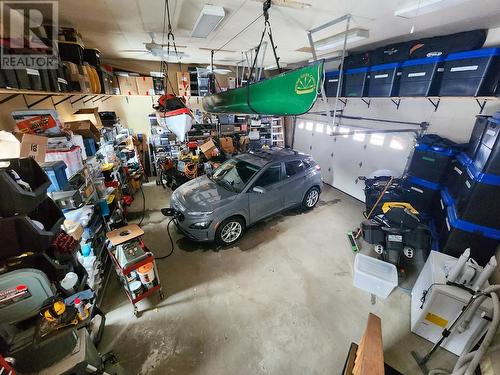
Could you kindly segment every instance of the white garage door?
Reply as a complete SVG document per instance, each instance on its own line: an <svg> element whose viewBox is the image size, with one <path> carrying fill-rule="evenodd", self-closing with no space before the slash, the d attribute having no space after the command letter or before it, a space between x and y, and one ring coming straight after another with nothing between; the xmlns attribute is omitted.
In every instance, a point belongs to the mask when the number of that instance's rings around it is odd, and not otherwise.
<svg viewBox="0 0 500 375"><path fill-rule="evenodd" d="M401 175L404 171L413 146L415 137L414 133L379 133L367 134L359 132L355 135L350 132L357 130L346 125L337 127L337 132L348 134L337 136L331 136L332 130L331 125L324 120L318 120L300 116L297 120L294 141L294 148L303 152L310 153L321 166L324 181L333 186L360 200L364 201L363 182L358 180L358 176L366 176L377 170L386 169L393 171L394 175Z"/></svg>

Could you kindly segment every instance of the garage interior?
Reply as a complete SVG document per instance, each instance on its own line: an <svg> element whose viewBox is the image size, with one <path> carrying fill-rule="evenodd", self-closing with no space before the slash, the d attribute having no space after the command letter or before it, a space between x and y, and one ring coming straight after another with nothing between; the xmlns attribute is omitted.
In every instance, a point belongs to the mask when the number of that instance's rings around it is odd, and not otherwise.
<svg viewBox="0 0 500 375"><path fill-rule="evenodd" d="M493 0L296 1L292 0L125 0L17 2L2 0L0 52L0 252L0 374L374 374L500 374L500 270L498 266L500 238L500 2Z"/></svg>

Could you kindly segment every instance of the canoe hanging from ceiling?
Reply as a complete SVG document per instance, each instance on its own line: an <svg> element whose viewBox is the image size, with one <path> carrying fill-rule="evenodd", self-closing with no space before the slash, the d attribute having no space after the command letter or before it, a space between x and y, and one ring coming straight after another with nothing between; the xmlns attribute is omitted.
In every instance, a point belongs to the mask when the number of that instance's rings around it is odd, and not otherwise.
<svg viewBox="0 0 500 375"><path fill-rule="evenodd" d="M273 115L299 115L308 112L314 104L321 89L324 77L323 61L318 61L307 66L284 73L266 80L253 83L249 85L204 97L202 103L204 110L211 113L231 113Z"/></svg>

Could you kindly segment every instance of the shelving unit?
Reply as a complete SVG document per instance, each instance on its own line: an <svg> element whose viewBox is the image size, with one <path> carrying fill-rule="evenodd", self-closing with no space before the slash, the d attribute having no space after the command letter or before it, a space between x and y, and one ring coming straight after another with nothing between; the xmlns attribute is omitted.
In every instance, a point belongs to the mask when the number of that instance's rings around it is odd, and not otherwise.
<svg viewBox="0 0 500 375"><path fill-rule="evenodd" d="M270 125L271 133L271 145L273 146L280 147L284 148L285 146L284 133L283 118L279 117L275 118L272 118L271 121Z"/></svg>

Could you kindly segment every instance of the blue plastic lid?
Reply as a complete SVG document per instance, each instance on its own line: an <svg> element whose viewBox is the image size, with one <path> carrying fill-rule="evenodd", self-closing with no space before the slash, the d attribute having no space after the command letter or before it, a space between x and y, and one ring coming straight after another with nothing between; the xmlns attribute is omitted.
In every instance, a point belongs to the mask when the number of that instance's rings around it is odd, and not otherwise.
<svg viewBox="0 0 500 375"><path fill-rule="evenodd" d="M462 152L456 156L456 158L462 166L466 168L469 165L473 162L468 155Z"/></svg>
<svg viewBox="0 0 500 375"><path fill-rule="evenodd" d="M487 48L483 49L468 51L461 52L449 54L445 59L445 61L460 60L460 59L477 58L495 56L496 56L500 55L500 48Z"/></svg>
<svg viewBox="0 0 500 375"><path fill-rule="evenodd" d="M338 71L329 71L325 73L325 77L327 78L332 77L339 76L340 71L336 70Z"/></svg>
<svg viewBox="0 0 500 375"><path fill-rule="evenodd" d="M353 74L365 72L368 72L368 67L363 67L359 68L348 69L344 72L347 74Z"/></svg>
<svg viewBox="0 0 500 375"><path fill-rule="evenodd" d="M443 188L440 193L441 193L441 198L446 207L454 205L455 202L454 201L449 192L447 188Z"/></svg>
<svg viewBox="0 0 500 375"><path fill-rule="evenodd" d="M401 63L399 62L395 62L397 63L390 63L386 64L374 65L370 67L370 71L371 71L387 70L397 68L401 66Z"/></svg>
<svg viewBox="0 0 500 375"><path fill-rule="evenodd" d="M497 186L500 186L500 175L496 175L488 174L482 172L473 164L475 163L470 163L466 168L468 174L474 181L485 184Z"/></svg>
<svg viewBox="0 0 500 375"><path fill-rule="evenodd" d="M440 56L432 56L434 57L421 58L419 59L407 60L402 63L402 67L413 66L417 65L430 64L434 64L438 62L444 61L444 58Z"/></svg>
<svg viewBox="0 0 500 375"><path fill-rule="evenodd" d="M419 178L410 175L408 180L410 183L425 187L432 190L440 190L442 186L439 184Z"/></svg>
<svg viewBox="0 0 500 375"><path fill-rule="evenodd" d="M448 221L451 227L471 233L479 234L481 236L497 240L500 240L500 230L487 227L475 224L458 218L456 212L455 207L456 206L452 205L447 207L447 215Z"/></svg>
<svg viewBox="0 0 500 375"><path fill-rule="evenodd" d="M443 155L447 156L451 156L455 154L456 152L455 150L450 147L445 146L436 144L432 145L427 144L423 143L417 143L415 147L416 150L423 151L429 151L434 153Z"/></svg>
<svg viewBox="0 0 500 375"><path fill-rule="evenodd" d="M492 122L500 125L500 112L496 112L494 115L489 118L488 119L489 122Z"/></svg>

